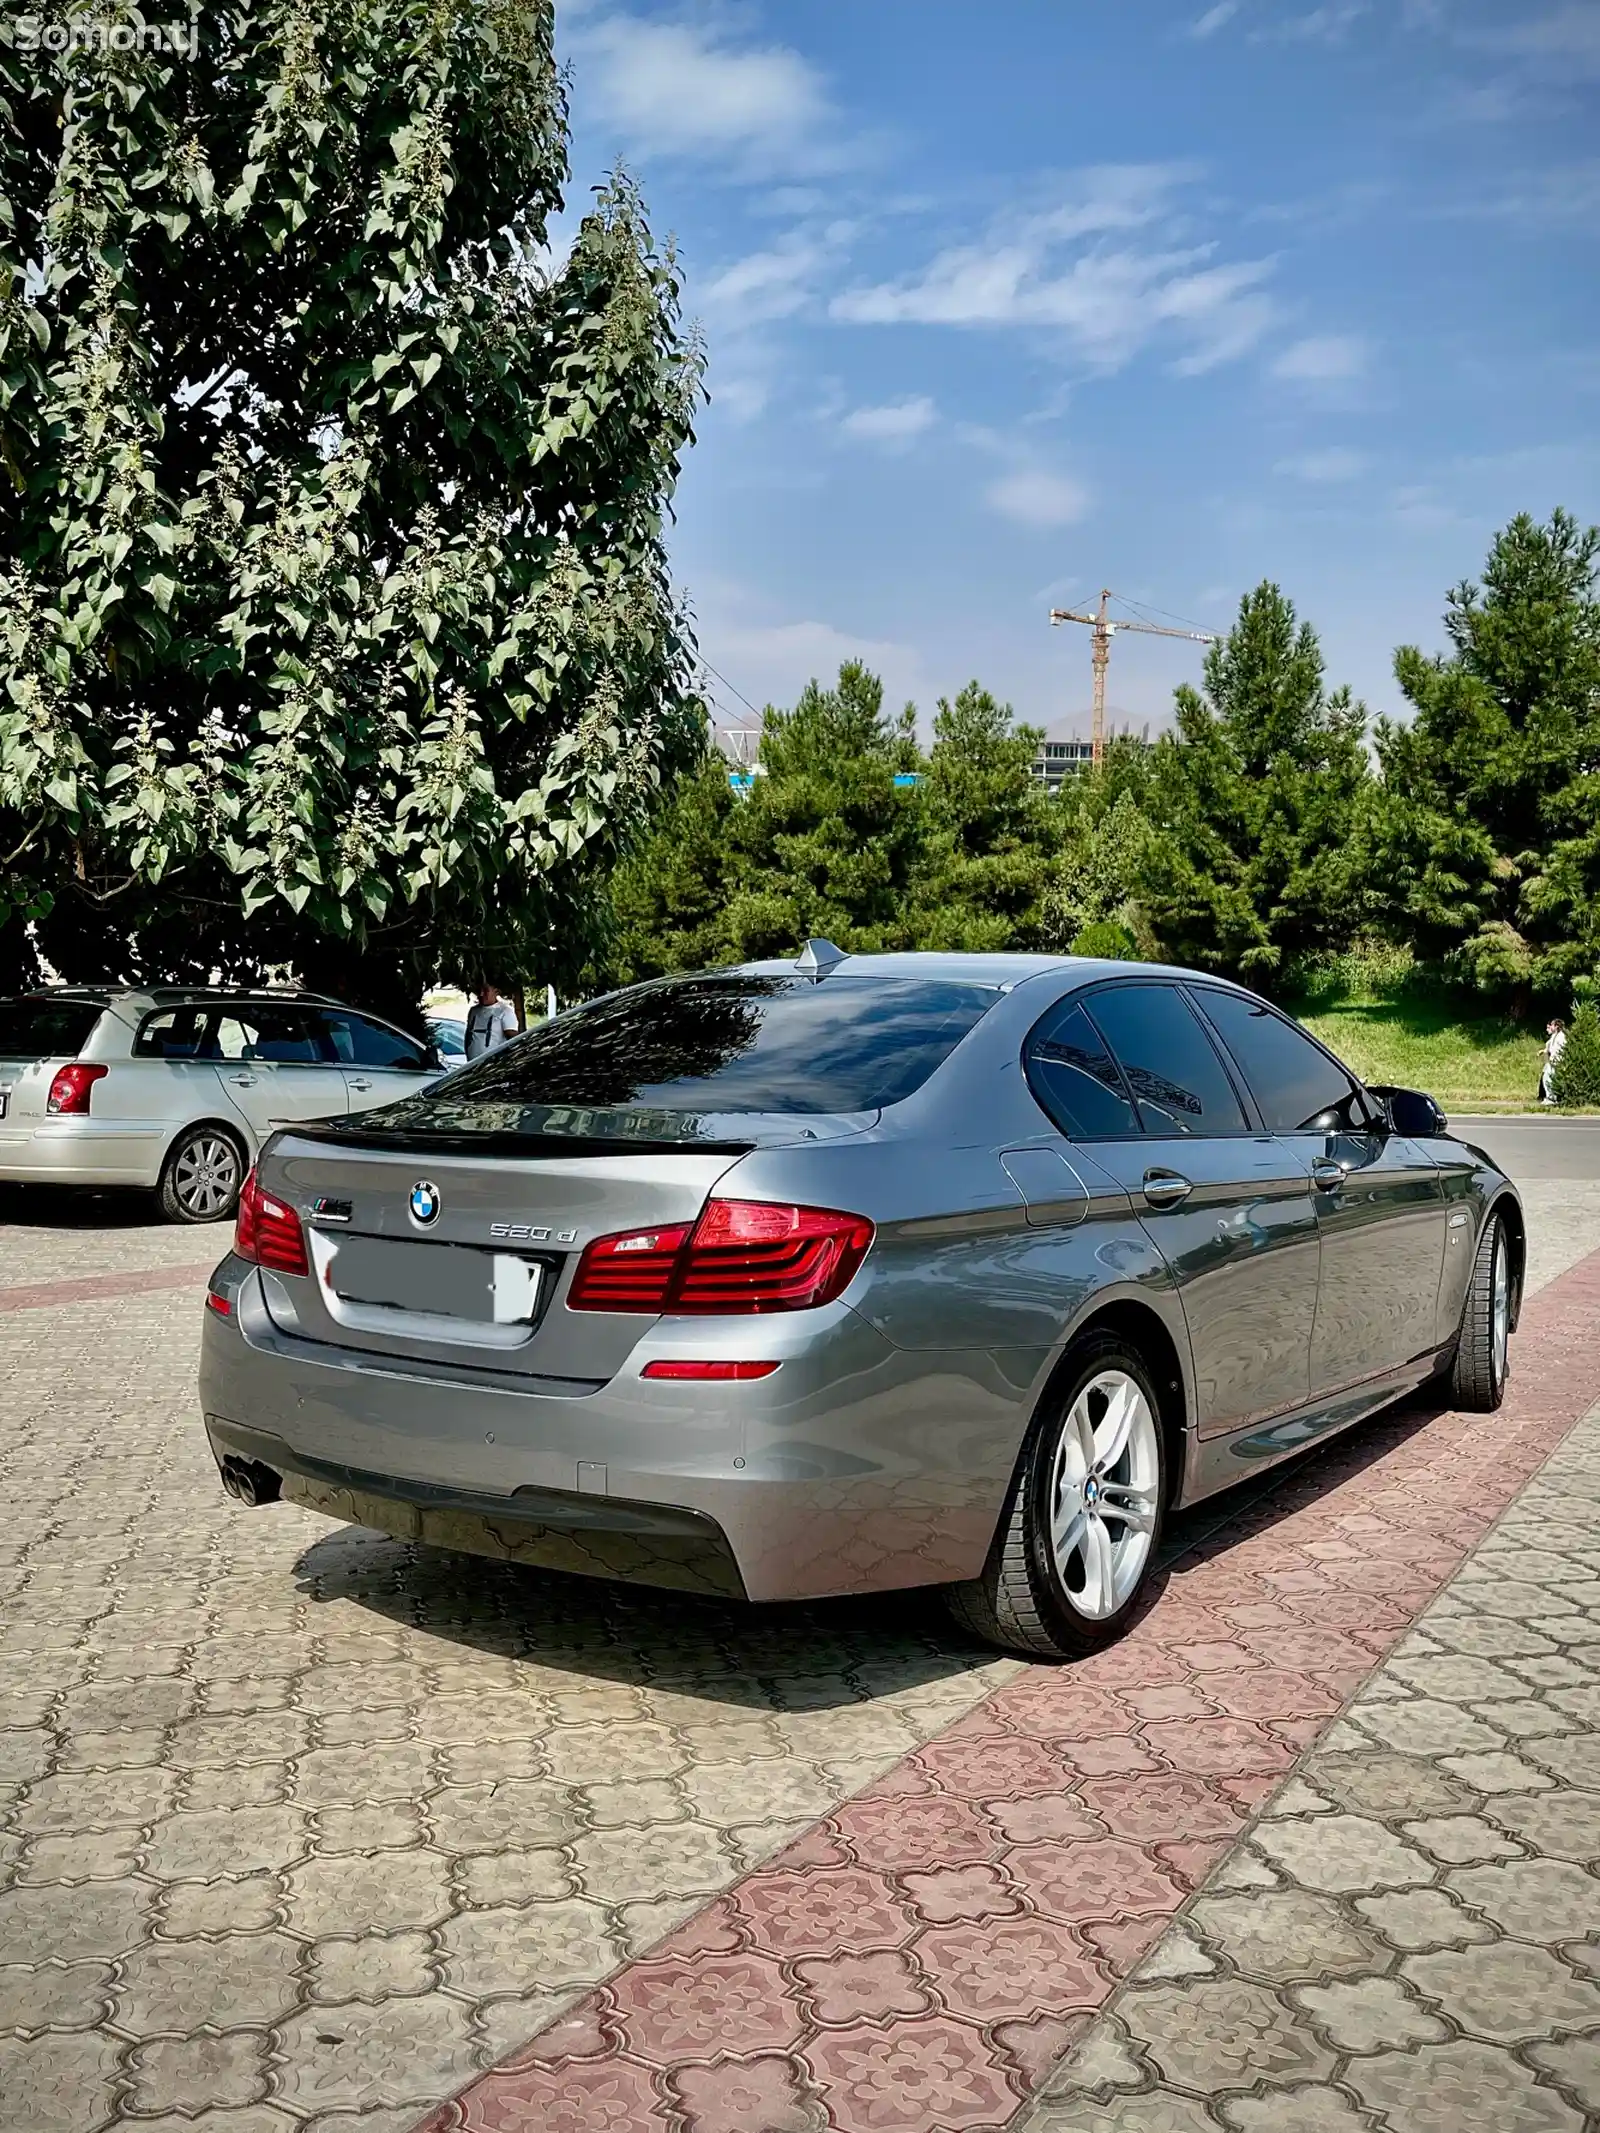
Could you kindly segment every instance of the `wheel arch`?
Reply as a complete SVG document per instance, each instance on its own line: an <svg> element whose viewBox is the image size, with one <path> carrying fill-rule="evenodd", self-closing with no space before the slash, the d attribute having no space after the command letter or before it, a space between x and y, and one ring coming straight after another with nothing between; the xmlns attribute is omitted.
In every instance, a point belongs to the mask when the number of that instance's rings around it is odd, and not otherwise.
<svg viewBox="0 0 1600 2133"><path fill-rule="evenodd" d="M1513 1296L1511 1326L1514 1331L1519 1319L1525 1291L1527 1236L1525 1215L1517 1194L1508 1186L1498 1192L1488 1205L1479 1235L1480 1242L1489 1222L1497 1217L1504 1222L1511 1266Z"/></svg>
<svg viewBox="0 0 1600 2133"><path fill-rule="evenodd" d="M1072 1366L1072 1360L1085 1336L1108 1332L1126 1341L1146 1360L1160 1397L1159 1417L1167 1458L1166 1496L1169 1507L1182 1499L1186 1480L1192 1404L1186 1354L1162 1313L1140 1297L1122 1296L1096 1302L1072 1328L1061 1354L1050 1373L1034 1411L1037 1415L1055 1397Z"/></svg>
<svg viewBox="0 0 1600 2133"><path fill-rule="evenodd" d="M202 1129L221 1132L240 1146L247 1170L255 1164L258 1152L249 1129L242 1121L210 1113L203 1113L184 1121L171 1131L162 1149L158 1174L163 1176L177 1146L187 1136Z"/></svg>

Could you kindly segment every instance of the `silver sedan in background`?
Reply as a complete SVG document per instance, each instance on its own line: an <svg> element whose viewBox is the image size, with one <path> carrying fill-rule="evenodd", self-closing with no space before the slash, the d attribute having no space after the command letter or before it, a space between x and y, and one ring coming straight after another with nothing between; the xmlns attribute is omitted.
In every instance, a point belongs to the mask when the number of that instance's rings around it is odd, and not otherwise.
<svg viewBox="0 0 1600 2133"><path fill-rule="evenodd" d="M966 1624L1004 1647L1051 1658L1097 1649L1130 1621L1167 1516L1436 1378L1456 1406L1491 1410L1501 1400L1526 1259L1523 1209L1509 1181L1418 1093L1367 1088L1292 1021L1242 988L1182 969L1015 955L847 955L816 941L799 958L641 984L562 1016L420 1093L360 1118L275 1134L241 1202L237 1243L210 1283L200 1386L223 1486L250 1503L279 1496L436 1545L759 1600L943 1584Z"/></svg>

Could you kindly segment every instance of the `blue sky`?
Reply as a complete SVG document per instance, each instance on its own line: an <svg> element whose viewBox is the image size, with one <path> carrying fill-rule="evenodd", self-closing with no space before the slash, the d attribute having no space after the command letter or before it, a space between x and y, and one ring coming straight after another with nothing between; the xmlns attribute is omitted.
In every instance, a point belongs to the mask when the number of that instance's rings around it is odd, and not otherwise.
<svg viewBox="0 0 1600 2133"><path fill-rule="evenodd" d="M674 564L695 611L720 715L792 697L805 678L860 655L924 710L975 674L1039 724L1087 717L1088 633L1047 626L1051 604L1085 604L1102 584L1182 619L1225 627L1244 588L1274 576L1321 631L1332 679L1350 681L1375 713L1399 708L1390 668L1397 641L1438 645L1444 590L1479 567L1491 532L1518 508L1600 514L1600 0L962 0L734 0L707 6L558 0L558 38L574 87L574 206L618 156L641 178L657 231L673 233L709 354L710 401L680 489ZM1198 671L1199 649L1129 636L1113 647L1111 705L1135 722L1165 717L1175 681Z"/></svg>

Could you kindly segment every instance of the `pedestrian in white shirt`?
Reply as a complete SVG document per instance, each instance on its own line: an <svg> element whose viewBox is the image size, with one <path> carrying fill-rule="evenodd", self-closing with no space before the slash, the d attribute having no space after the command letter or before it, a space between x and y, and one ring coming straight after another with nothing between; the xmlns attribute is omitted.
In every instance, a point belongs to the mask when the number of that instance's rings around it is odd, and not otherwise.
<svg viewBox="0 0 1600 2133"><path fill-rule="evenodd" d="M1561 1018L1552 1018L1547 1026L1547 1040L1543 1050L1544 1063L1540 1079L1540 1100L1543 1105L1550 1106L1556 1104L1555 1079L1557 1067L1568 1041L1565 1026Z"/></svg>
<svg viewBox="0 0 1600 2133"><path fill-rule="evenodd" d="M468 1060L479 1057L518 1034L518 1024L514 1007L509 1001L503 1000L494 984L485 983L479 987L476 1004L471 1010L466 1021L465 1050Z"/></svg>

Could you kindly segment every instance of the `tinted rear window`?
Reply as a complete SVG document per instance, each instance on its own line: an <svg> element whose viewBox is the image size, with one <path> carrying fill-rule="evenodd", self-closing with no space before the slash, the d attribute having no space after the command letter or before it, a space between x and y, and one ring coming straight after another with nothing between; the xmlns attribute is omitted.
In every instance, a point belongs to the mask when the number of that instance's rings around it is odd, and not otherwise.
<svg viewBox="0 0 1600 2133"><path fill-rule="evenodd" d="M733 974L658 981L632 989L542 1027L451 1076L437 1094L454 1112L473 1105L638 1107L671 1112L827 1114L864 1111L899 1102L919 1088L999 997L993 988L917 979L869 979L836 974L816 983L798 977Z"/></svg>
<svg viewBox="0 0 1600 2133"><path fill-rule="evenodd" d="M87 1041L103 1011L98 1005L24 997L0 1000L0 1057L20 1060L75 1055Z"/></svg>

